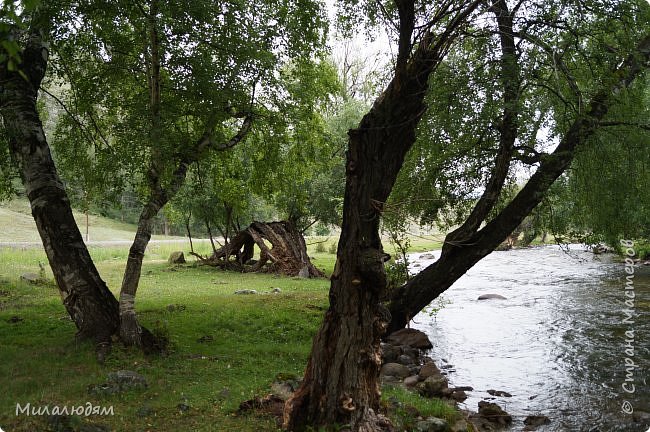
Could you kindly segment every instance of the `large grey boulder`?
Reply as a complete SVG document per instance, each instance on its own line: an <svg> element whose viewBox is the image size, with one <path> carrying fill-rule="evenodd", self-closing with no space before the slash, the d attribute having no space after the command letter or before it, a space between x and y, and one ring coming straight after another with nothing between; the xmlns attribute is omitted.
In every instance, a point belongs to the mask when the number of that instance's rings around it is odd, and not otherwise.
<svg viewBox="0 0 650 432"><path fill-rule="evenodd" d="M415 329L408 328L404 328L393 333L387 337L386 341L394 345L404 345L419 349L429 349L433 347L431 342L425 333Z"/></svg>

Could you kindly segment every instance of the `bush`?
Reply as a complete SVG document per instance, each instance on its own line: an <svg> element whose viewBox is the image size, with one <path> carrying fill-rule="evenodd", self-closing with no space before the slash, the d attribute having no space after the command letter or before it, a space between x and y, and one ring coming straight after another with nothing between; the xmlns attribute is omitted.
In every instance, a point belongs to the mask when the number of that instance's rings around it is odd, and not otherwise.
<svg viewBox="0 0 650 432"><path fill-rule="evenodd" d="M403 285L407 282L409 278L408 269L408 263L401 261L393 262L385 266L387 281L388 288L390 289L399 287Z"/></svg>
<svg viewBox="0 0 650 432"><path fill-rule="evenodd" d="M316 244L315 252L319 253L323 253L326 251L325 247L325 243L324 242L320 242Z"/></svg>
<svg viewBox="0 0 650 432"><path fill-rule="evenodd" d="M331 243L328 249L328 253L330 254L334 254L334 256L337 252L338 243L336 242L332 243Z"/></svg>
<svg viewBox="0 0 650 432"><path fill-rule="evenodd" d="M325 224L318 223L315 228L314 231L317 236L329 236L331 231L329 226Z"/></svg>

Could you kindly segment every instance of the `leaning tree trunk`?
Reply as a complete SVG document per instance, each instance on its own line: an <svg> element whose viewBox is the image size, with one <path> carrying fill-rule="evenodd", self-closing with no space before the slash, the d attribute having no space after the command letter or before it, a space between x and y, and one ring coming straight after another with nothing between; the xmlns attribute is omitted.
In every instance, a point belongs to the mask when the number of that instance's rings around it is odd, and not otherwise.
<svg viewBox="0 0 650 432"><path fill-rule="evenodd" d="M0 112L7 135L12 158L18 167L41 239L66 309L78 328L78 337L92 339L99 343L110 343L110 338L118 329L118 303L101 278L90 256L74 218L66 191L57 173L36 107L37 93L46 70L48 51L37 30L32 32L22 53L22 62L19 66L25 77L14 71L9 71L6 62L0 65Z"/></svg>
<svg viewBox="0 0 650 432"><path fill-rule="evenodd" d="M584 146L596 131L619 93L650 68L650 36L646 36L638 45L635 51L612 72L613 78L605 78L599 92L591 100L586 111L576 119L567 131L554 152L542 160L539 167L522 189L505 208L480 230L470 233L468 237L450 239L455 233L447 236L440 258L404 285L391 294L390 311L392 319L387 331L392 332L405 327L412 318L452 285L457 280L479 261L490 253L514 231L542 200L554 182L570 165L579 149Z"/></svg>
<svg viewBox="0 0 650 432"><path fill-rule="evenodd" d="M383 207L391 191L407 152L415 141L415 129L425 108L423 100L427 89L428 76L439 62L442 47L429 38L420 45L409 64L398 62L396 76L356 129L349 132L342 231L339 241L336 265L331 279L330 304L323 323L314 340L303 383L286 403L284 415L284 427L292 431L324 425L346 425L353 431L376 431L391 430L391 423L379 413L380 403L379 373L381 361L380 340L390 320L389 312L381 303L386 295L387 283L384 268L384 254L379 233L379 222Z"/></svg>

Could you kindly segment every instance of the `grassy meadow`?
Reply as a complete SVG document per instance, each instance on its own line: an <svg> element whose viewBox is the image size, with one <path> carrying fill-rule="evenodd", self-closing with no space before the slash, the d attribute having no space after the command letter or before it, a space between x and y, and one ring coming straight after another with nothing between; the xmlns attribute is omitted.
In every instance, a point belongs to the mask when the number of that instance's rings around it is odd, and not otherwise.
<svg viewBox="0 0 650 432"><path fill-rule="evenodd" d="M47 265L45 277L51 282L35 285L21 280L20 274L39 271L39 262L47 263L44 253L38 248L22 249L0 248L0 389L0 427L7 431L46 431L45 417L16 415L16 404L38 406L80 406L89 402L95 406L113 406L114 415L83 417L87 422L105 425L114 431L278 431L275 419L259 414L237 414L239 403L255 396L269 393L271 384L279 373L302 375L314 334L327 308L328 279L309 280L271 275L233 273L197 265L192 256L185 265L171 266L166 263L169 252L180 249L179 244L151 244L146 255L136 305L142 325L169 334L171 345L168 355L147 357L134 349L126 349L117 344L104 365L97 363L92 344L75 342L75 327L66 314ZM122 369L135 370L147 378L149 388L108 397L90 396L87 387L105 382L109 372ZM114 293L118 292L129 246L117 247L90 247L90 251L100 272ZM331 274L336 257L330 252L336 239L308 238L309 250L316 266ZM414 238L412 251L430 250L440 246L433 238ZM453 417L455 411L431 401L429 411ZM396 391L385 396L408 401L412 396ZM239 289L256 289L258 295L234 295ZM209 243L199 243L199 252L209 253ZM281 293L270 293L275 288L280 288ZM179 405L189 406L188 410L179 409ZM187 254L189 243L182 247Z"/></svg>

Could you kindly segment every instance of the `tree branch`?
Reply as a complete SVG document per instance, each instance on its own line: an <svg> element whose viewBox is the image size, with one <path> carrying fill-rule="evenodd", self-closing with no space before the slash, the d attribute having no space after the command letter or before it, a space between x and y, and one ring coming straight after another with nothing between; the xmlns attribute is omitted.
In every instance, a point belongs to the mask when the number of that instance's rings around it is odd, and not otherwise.
<svg viewBox="0 0 650 432"><path fill-rule="evenodd" d="M499 35L502 53L501 60L501 79L503 86L503 114L498 128L500 135L499 148L494 168L485 190L465 222L457 229L447 236L447 241L455 243L462 242L476 232L497 202L502 190L509 171L515 141L518 135L519 95L520 76L513 29L513 15L509 12L506 0L499 0L490 6L490 11L495 15L499 29Z"/></svg>

